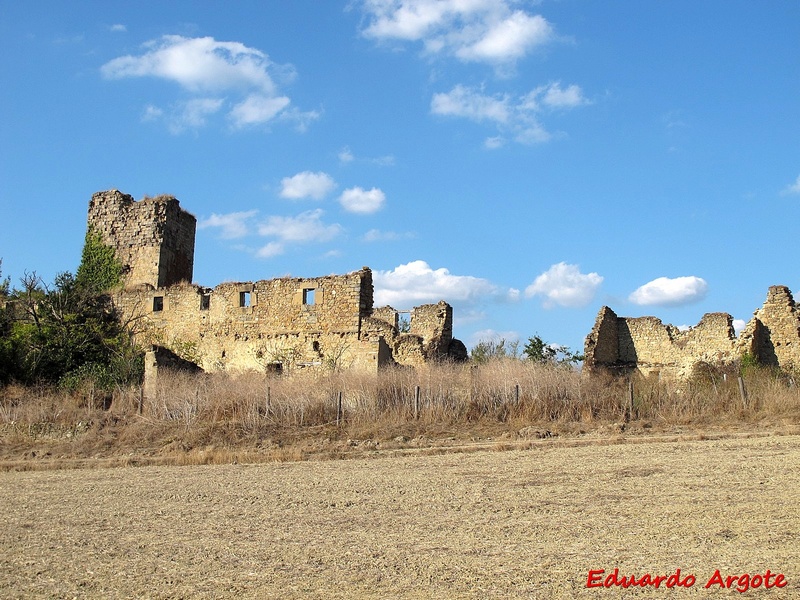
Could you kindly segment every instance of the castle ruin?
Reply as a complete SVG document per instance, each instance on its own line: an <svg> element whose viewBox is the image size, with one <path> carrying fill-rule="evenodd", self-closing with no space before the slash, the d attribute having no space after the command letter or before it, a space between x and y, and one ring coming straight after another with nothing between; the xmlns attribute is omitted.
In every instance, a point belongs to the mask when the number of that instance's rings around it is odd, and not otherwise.
<svg viewBox="0 0 800 600"><path fill-rule="evenodd" d="M800 370L800 313L789 289L784 286L771 286L763 307L757 310L738 337L734 332L732 316L726 313L707 313L695 327L682 331L672 325L664 325L661 320L654 317L619 317L607 306L602 307L598 314L594 327L586 339L584 368L588 371L603 369L625 374L637 371L643 375L684 379L689 378L709 365L723 369L736 366L746 355L757 363L789 371Z"/></svg>
<svg viewBox="0 0 800 600"><path fill-rule="evenodd" d="M415 307L410 313L409 332L399 331L399 312L391 307L373 308L372 271L366 267L348 274L309 278L282 278L249 282L228 282L209 288L192 283L196 218L182 209L176 197L162 196L137 200L116 190L95 193L89 203L88 224L113 249L123 266L123 283L113 297L125 320L132 325L137 344L166 348L208 372L254 370L280 372L306 368L356 368L373 371L388 365L418 366L438 360L466 360L467 352L464 344L452 336L452 307L445 302Z"/></svg>

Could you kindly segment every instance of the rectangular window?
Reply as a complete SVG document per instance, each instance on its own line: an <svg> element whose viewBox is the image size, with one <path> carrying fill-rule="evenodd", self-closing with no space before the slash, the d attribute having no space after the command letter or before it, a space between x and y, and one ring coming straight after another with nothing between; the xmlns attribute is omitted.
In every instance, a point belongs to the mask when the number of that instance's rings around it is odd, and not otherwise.
<svg viewBox="0 0 800 600"><path fill-rule="evenodd" d="M239 297L239 307L249 307L251 304L251 292L247 291L241 291Z"/></svg>
<svg viewBox="0 0 800 600"><path fill-rule="evenodd" d="M153 299L153 312L159 312L163 311L164 301L164 297L162 296L155 296Z"/></svg>
<svg viewBox="0 0 800 600"><path fill-rule="evenodd" d="M202 294L200 300L200 310L209 310L210 306L210 294Z"/></svg>
<svg viewBox="0 0 800 600"><path fill-rule="evenodd" d="M315 288L303 289L303 305L315 305Z"/></svg>

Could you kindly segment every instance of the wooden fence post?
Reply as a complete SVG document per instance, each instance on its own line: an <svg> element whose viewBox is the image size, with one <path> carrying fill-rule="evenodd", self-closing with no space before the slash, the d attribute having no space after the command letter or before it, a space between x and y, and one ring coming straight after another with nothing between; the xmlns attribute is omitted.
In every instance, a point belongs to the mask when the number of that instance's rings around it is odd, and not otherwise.
<svg viewBox="0 0 800 600"><path fill-rule="evenodd" d="M477 365L471 365L469 368L469 401L471 405L474 401L474 375Z"/></svg>
<svg viewBox="0 0 800 600"><path fill-rule="evenodd" d="M520 387L518 383L515 386L515 403L518 407L519 405L520 391Z"/></svg>
<svg viewBox="0 0 800 600"><path fill-rule="evenodd" d="M342 398L343 394L342 391L338 391L337 410L336 421L337 427L343 419L342 404Z"/></svg>
<svg viewBox="0 0 800 600"><path fill-rule="evenodd" d="M266 393L266 407L265 416L268 418L271 412L271 390L270 386L267 386Z"/></svg>
<svg viewBox="0 0 800 600"><path fill-rule="evenodd" d="M138 401L137 412L138 416L143 414L144 392L144 385L140 386Z"/></svg>
<svg viewBox="0 0 800 600"><path fill-rule="evenodd" d="M415 420L419 418L420 406L420 385L415 386L414 407L414 418Z"/></svg>
<svg viewBox="0 0 800 600"><path fill-rule="evenodd" d="M738 378L738 385L741 398L743 406L746 410L748 402L747 394L743 379L740 375Z"/></svg>
<svg viewBox="0 0 800 600"><path fill-rule="evenodd" d="M634 387L632 379L629 379L628 384L628 401L625 413L625 422L629 422L633 416L634 412Z"/></svg>

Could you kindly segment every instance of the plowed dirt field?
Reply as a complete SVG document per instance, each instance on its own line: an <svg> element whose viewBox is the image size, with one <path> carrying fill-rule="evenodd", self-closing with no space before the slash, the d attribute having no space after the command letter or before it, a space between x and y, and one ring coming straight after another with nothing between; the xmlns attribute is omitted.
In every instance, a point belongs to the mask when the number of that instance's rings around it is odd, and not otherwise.
<svg viewBox="0 0 800 600"><path fill-rule="evenodd" d="M338 461L246 465L122 468L0 473L0 597L9 598L636 598L729 597L800 598L800 435L767 436L688 441L658 439L567 447L555 440L524 450L384 457ZM620 577L669 576L679 570L684 585L690 573L697 581L690 587L640 587L586 588L592 570L600 582L617 568ZM718 583L705 587L718 569L721 578L750 574L749 582L761 584L743 594ZM779 581L782 574L786 586L764 588Z"/></svg>

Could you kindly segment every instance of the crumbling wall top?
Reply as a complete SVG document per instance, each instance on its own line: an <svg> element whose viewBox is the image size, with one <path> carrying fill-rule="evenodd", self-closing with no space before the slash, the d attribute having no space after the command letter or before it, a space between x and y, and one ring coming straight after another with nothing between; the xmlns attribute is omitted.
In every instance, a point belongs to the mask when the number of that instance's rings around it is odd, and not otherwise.
<svg viewBox="0 0 800 600"><path fill-rule="evenodd" d="M115 249L117 257L123 265L123 275L125 288L144 284L154 287L161 287L192 280L196 223L196 218L181 208L179 202L175 197L167 195L145 198L137 202L129 195L114 189L93 194L88 207L88 226L100 234L106 243Z"/></svg>
<svg viewBox="0 0 800 600"><path fill-rule="evenodd" d="M800 312L788 287L779 285L769 287L764 305L754 313L754 317L746 326L740 337L739 349L742 353L746 352L751 354L761 363L787 370L800 370Z"/></svg>
<svg viewBox="0 0 800 600"><path fill-rule="evenodd" d="M692 372L694 365L699 362L729 362L733 360L736 339L732 324L732 317L725 313L707 313L695 327L682 331L673 325L664 323L656 317L618 317L609 307L603 307L598 314L594 327L586 339L584 365L588 370L603 368L628 370L637 369L648 374L661 373L682 377Z"/></svg>

